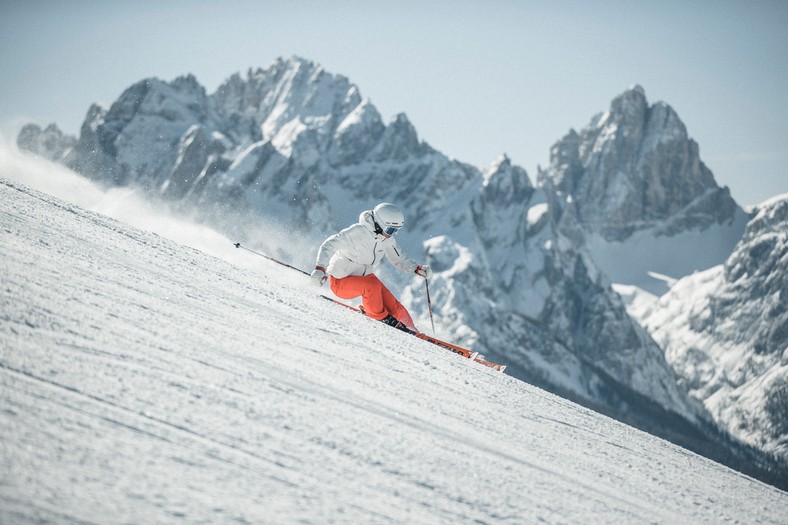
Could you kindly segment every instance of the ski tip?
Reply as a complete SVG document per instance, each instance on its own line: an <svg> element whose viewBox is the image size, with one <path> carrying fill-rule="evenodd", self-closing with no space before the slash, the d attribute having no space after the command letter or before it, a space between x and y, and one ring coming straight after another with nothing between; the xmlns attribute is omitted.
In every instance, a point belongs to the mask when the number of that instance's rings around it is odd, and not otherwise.
<svg viewBox="0 0 788 525"><path fill-rule="evenodd" d="M499 372L503 373L507 366L487 361L481 357L473 359L478 363L493 369Z"/></svg>

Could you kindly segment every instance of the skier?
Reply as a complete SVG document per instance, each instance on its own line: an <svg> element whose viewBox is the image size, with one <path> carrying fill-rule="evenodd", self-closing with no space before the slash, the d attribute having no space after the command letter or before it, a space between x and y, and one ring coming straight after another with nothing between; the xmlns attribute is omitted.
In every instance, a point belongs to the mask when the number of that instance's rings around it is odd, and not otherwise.
<svg viewBox="0 0 788 525"><path fill-rule="evenodd" d="M407 311L374 273L384 254L394 266L407 273L414 273L428 280L433 275L429 265L420 265L405 255L395 241L394 237L404 225L404 214L396 205L388 203L380 203L372 210L366 210L360 214L359 222L327 238L320 247L314 269L311 274L312 283L320 287L328 278L331 289L336 296L345 299L362 298L363 310L368 316L405 331L416 331L412 318Z"/></svg>

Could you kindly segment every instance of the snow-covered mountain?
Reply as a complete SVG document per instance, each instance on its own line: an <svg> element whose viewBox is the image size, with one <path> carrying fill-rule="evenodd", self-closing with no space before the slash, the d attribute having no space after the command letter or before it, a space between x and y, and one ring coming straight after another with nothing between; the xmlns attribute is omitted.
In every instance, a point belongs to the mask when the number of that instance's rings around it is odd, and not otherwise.
<svg viewBox="0 0 788 525"><path fill-rule="evenodd" d="M788 195L781 195L759 206L756 215L748 224L742 239L724 264L686 277L676 283L670 291L640 313L641 321L663 348L681 383L693 396L701 400L712 415L734 436L760 448L788 458Z"/></svg>
<svg viewBox="0 0 788 525"><path fill-rule="evenodd" d="M584 230L599 234L609 241L622 241L641 229L659 228L664 235L729 221L738 209L726 188L718 188L709 169L700 161L698 144L689 138L685 127L674 110L663 102L649 105L642 87L635 85L614 99L608 111L593 118L590 124L578 134L573 130L552 148L550 168L539 177L551 185L562 207L572 206L574 218Z"/></svg>
<svg viewBox="0 0 788 525"><path fill-rule="evenodd" d="M709 413L677 384L675 374L652 337L631 318L611 283L640 282L642 275L656 271L676 278L723 261L741 234L746 217L725 190L717 187L676 114L664 103L649 107L641 88L631 88L581 134L571 133L553 149L553 161L534 188L525 171L503 156L484 171L448 158L422 141L403 113L386 124L373 105L346 79L298 57L230 78L210 96L191 75L168 82L148 78L127 89L111 107L92 106L77 140L65 137L55 128L26 127L17 141L21 148L55 159L91 178L111 184L137 187L185 206L196 204L199 216L235 238L308 269L323 236L355 221L359 212L381 201L396 202L407 211L407 231L398 238L412 257L429 262L437 272L432 287L438 331L507 364L514 375L675 440L705 449L717 447ZM402 297L422 327L429 323L422 281L391 274L385 278L401 288ZM664 242L690 246L670 269L657 266L654 247ZM629 251L639 242L645 264L631 265L632 279L624 278L617 250ZM269 225L284 225L291 233L287 240L258 233Z"/></svg>
<svg viewBox="0 0 788 525"><path fill-rule="evenodd" d="M632 284L659 293L666 291L664 283L650 276L649 272L676 278L719 264L726 259L740 237L748 217L731 197L728 189L717 186L712 174L700 159L698 144L688 136L686 128L674 110L662 101L649 106L642 86L633 86L613 100L608 111L594 117L580 133L572 130L552 147L550 167L538 175L540 183L554 200L552 208L559 214L559 228L569 233L577 243L584 242L599 267L616 283Z"/></svg>
<svg viewBox="0 0 788 525"><path fill-rule="evenodd" d="M154 78L141 81L125 91L108 109L97 105L91 106L76 144L64 154L45 156L62 158L65 165L96 180L145 188L154 193L220 208L216 215L225 215L228 208L284 222L303 231L326 233L357 219L359 210L382 199L408 202L410 223L427 223L432 200L456 193L481 176L475 168L450 160L420 141L408 119L400 113L386 126L374 106L344 77L327 73L322 67L298 57L285 61L280 60L267 69L250 70L245 77L235 74L209 96L191 75L168 83ZM34 125L24 128L17 142L23 150L41 152L43 133Z"/></svg>
<svg viewBox="0 0 788 525"><path fill-rule="evenodd" d="M471 216L465 223L468 230L475 231L478 244L463 245L449 235L434 237L426 242L428 258L436 272L436 310L452 332L476 342L475 346L498 359L506 360L521 377L574 397L604 404L619 413L635 412L632 402L639 394L664 408L697 423L704 416L677 386L659 348L642 329L630 319L623 304L585 253L575 249L571 241L558 231L543 201L543 192L532 189L524 171L503 157L484 174L482 187L470 203ZM419 289L411 290L412 301L418 305Z"/></svg>
<svg viewBox="0 0 788 525"><path fill-rule="evenodd" d="M30 179L32 175L0 161L0 231L3 271L0 275L0 417L0 523L174 523L524 523L741 522L782 523L788 511L788 495L691 452L321 300L300 275L230 246L232 241L204 228L189 237L204 249L194 249L4 178ZM177 238L187 227L155 214L144 221ZM102 201L95 187L75 181L81 192L61 186L72 198ZM62 185L72 175L51 169ZM138 207L129 219L143 221ZM225 260L205 253L216 250Z"/></svg>

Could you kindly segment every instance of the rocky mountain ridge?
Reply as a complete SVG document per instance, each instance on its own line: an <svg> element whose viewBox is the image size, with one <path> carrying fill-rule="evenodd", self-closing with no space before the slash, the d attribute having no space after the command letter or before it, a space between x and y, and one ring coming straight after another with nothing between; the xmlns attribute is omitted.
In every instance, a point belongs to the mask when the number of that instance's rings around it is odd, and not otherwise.
<svg viewBox="0 0 788 525"><path fill-rule="evenodd" d="M684 389L702 401L711 414L733 435L744 441L782 457L788 456L788 195L782 195L760 205L756 215L748 224L742 239L724 264L686 277L675 284L669 292L640 314L641 321L663 348L667 359L676 372Z"/></svg>

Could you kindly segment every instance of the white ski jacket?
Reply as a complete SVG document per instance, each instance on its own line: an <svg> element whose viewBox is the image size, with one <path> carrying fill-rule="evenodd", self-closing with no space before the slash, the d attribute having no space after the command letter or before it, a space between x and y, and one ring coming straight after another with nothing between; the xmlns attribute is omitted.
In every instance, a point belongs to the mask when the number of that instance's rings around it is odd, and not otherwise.
<svg viewBox="0 0 788 525"><path fill-rule="evenodd" d="M353 225L326 239L320 247L317 258L316 267L324 268L327 274L337 279L352 276L363 276L373 273L385 255L394 266L407 273L414 273L419 265L404 254L395 241L394 237L386 237L382 234L376 234L371 211L367 210L361 213L358 223Z"/></svg>

